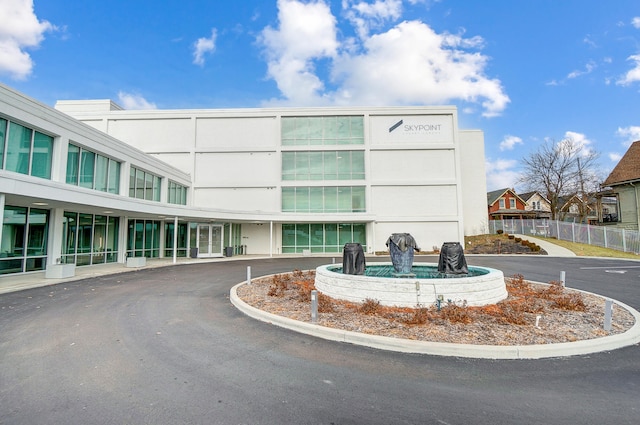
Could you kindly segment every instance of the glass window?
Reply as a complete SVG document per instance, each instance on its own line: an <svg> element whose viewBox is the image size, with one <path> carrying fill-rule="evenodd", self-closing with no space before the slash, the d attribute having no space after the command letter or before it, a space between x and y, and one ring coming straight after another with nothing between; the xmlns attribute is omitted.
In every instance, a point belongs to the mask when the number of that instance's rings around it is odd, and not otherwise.
<svg viewBox="0 0 640 425"><path fill-rule="evenodd" d="M143 199L150 200L155 200L153 199L154 191L154 178L153 174L145 173L144 182L145 180L144 187L144 191L145 191Z"/></svg>
<svg viewBox="0 0 640 425"><path fill-rule="evenodd" d="M72 144L69 144L68 147L67 164L66 177L66 183L76 185L78 185L79 169L80 147L76 146Z"/></svg>
<svg viewBox="0 0 640 425"><path fill-rule="evenodd" d="M157 176L153 176L153 191L152 200L160 202L161 198L161 178Z"/></svg>
<svg viewBox="0 0 640 425"><path fill-rule="evenodd" d="M4 152L7 128L7 120L0 118L0 168L3 168L3 164Z"/></svg>
<svg viewBox="0 0 640 425"><path fill-rule="evenodd" d="M10 257L23 257L25 253L24 250L27 213L27 208L21 207L5 206L2 231L2 240L0 252L2 253L3 258Z"/></svg>
<svg viewBox="0 0 640 425"><path fill-rule="evenodd" d="M5 170L26 174L29 174L29 162L31 146L32 130L10 121L5 164Z"/></svg>
<svg viewBox="0 0 640 425"><path fill-rule="evenodd" d="M282 152L282 180L335 180L339 179L344 180L361 179L365 179L364 160L364 151L298 151L294 152Z"/></svg>
<svg viewBox="0 0 640 425"><path fill-rule="evenodd" d="M337 194L337 187L324 187L324 212L329 213L334 213L338 211Z"/></svg>
<svg viewBox="0 0 640 425"><path fill-rule="evenodd" d="M499 207L500 209L504 209L505 207L505 200L504 198L500 198L499 201Z"/></svg>
<svg viewBox="0 0 640 425"><path fill-rule="evenodd" d="M366 224L362 223L353 224L349 223L299 223L295 224L287 223L282 224L282 253L301 253L304 249L309 249L313 252L333 252L337 253L341 251L344 244L354 242L366 246Z"/></svg>
<svg viewBox="0 0 640 425"><path fill-rule="evenodd" d="M81 154L80 175L79 185L82 187L89 188L93 189L94 185L95 159L95 155L93 152L82 150Z"/></svg>
<svg viewBox="0 0 640 425"><path fill-rule="evenodd" d="M295 188L291 187L282 187L282 212L295 212Z"/></svg>
<svg viewBox="0 0 640 425"><path fill-rule="evenodd" d="M28 229L27 256L45 256L47 252L47 247L48 211L33 208L29 210Z"/></svg>
<svg viewBox="0 0 640 425"><path fill-rule="evenodd" d="M107 192L117 194L119 193L120 179L120 163L115 160L109 159L108 184Z"/></svg>
<svg viewBox="0 0 640 425"><path fill-rule="evenodd" d="M95 178L94 189L105 192L107 191L108 182L107 181L108 177L109 159L101 155L96 155L95 174Z"/></svg>
<svg viewBox="0 0 640 425"><path fill-rule="evenodd" d="M510 207L511 209L515 209L516 207L516 200L513 198L511 198L509 199L510 203Z"/></svg>
<svg viewBox="0 0 640 425"><path fill-rule="evenodd" d="M310 207L309 208L309 212L315 212L320 213L324 212L324 192L323 187L311 187L310 190L309 203Z"/></svg>
<svg viewBox="0 0 640 425"><path fill-rule="evenodd" d="M364 144L364 118L361 116L320 116L318 117L282 117L281 122L281 139L283 145L337 145Z"/></svg>
<svg viewBox="0 0 640 425"><path fill-rule="evenodd" d="M139 199L145 199L144 195L145 189L145 175L144 171L137 169L135 169L135 197Z"/></svg>
<svg viewBox="0 0 640 425"><path fill-rule="evenodd" d="M31 175L37 177L49 179L51 178L51 168L53 152L53 138L49 136L36 131L34 137L32 160Z"/></svg>

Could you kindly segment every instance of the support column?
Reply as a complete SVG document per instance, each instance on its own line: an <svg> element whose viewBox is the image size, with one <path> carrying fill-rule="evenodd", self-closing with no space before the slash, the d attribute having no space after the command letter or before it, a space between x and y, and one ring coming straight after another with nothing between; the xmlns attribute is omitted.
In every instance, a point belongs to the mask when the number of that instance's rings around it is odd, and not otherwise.
<svg viewBox="0 0 640 425"><path fill-rule="evenodd" d="M175 264L177 261L177 251L178 231L178 217L175 217L174 220L173 244L173 263Z"/></svg>
<svg viewBox="0 0 640 425"><path fill-rule="evenodd" d="M47 266L61 263L64 216L64 208L56 208L50 210L48 227L47 256Z"/></svg>

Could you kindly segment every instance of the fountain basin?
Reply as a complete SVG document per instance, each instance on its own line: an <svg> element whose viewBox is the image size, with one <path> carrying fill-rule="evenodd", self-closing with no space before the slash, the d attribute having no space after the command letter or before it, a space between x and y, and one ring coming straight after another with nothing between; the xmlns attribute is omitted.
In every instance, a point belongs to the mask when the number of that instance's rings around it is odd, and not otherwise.
<svg viewBox="0 0 640 425"><path fill-rule="evenodd" d="M431 263L415 263L411 270L415 277L395 277L385 271L393 268L392 263L376 263L367 267L365 275L354 275L342 274L340 265L324 265L316 268L315 286L318 291L333 298L357 303L361 303L367 299L378 300L381 305L401 307L428 307L437 303L439 296L444 306L449 300L459 305L465 302L469 306L482 306L497 303L508 296L502 271L490 268L469 266L469 273L464 275L446 275L438 272L438 265Z"/></svg>

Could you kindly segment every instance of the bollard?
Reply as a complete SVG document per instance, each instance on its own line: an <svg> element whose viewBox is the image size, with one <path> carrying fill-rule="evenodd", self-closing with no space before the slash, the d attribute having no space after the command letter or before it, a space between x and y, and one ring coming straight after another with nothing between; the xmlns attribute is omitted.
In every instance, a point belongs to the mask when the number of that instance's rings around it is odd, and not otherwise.
<svg viewBox="0 0 640 425"><path fill-rule="evenodd" d="M606 299L605 302L605 309L604 326L604 330L606 331L610 331L611 329L612 324L613 302L611 299Z"/></svg>
<svg viewBox="0 0 640 425"><path fill-rule="evenodd" d="M247 284L251 284L251 266L247 266L247 280L246 278Z"/></svg>
<svg viewBox="0 0 640 425"><path fill-rule="evenodd" d="M566 285L566 276L565 271L561 271L560 279L562 287L565 287Z"/></svg>
<svg viewBox="0 0 640 425"><path fill-rule="evenodd" d="M311 320L314 324L317 320L318 306L318 297L317 290L312 290L311 293Z"/></svg>

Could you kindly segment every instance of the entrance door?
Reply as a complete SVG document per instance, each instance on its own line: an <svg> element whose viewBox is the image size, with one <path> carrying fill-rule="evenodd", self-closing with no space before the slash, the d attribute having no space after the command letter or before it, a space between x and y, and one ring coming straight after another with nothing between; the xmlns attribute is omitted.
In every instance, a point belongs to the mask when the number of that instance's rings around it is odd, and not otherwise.
<svg viewBox="0 0 640 425"><path fill-rule="evenodd" d="M198 227L198 233L197 237L198 243L198 257L207 257L222 256L222 226L218 225L208 225L200 224Z"/></svg>

